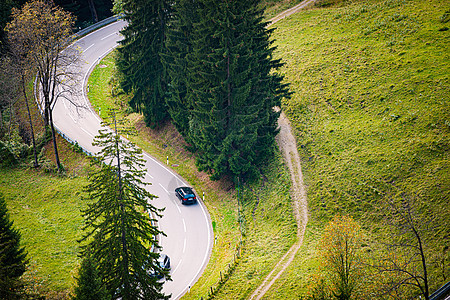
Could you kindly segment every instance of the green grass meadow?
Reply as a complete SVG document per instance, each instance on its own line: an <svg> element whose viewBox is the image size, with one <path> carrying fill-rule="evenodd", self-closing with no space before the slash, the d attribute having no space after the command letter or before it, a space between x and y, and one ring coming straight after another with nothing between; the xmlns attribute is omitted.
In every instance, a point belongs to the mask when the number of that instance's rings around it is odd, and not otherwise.
<svg viewBox="0 0 450 300"><path fill-rule="evenodd" d="M67 294L74 283L74 277L77 273L79 261L78 255L79 245L77 241L81 236L82 217L79 211L87 206L81 199L83 187L86 183L85 177L68 178L26 169L18 168L16 169L0 169L0 191L5 197L11 220L13 220L15 228L19 230L22 236L21 243L28 253L29 264L24 276L29 285L28 289L35 292L37 291L48 296L60 293Z"/></svg>
<svg viewBox="0 0 450 300"><path fill-rule="evenodd" d="M290 191L290 178L282 157L277 153L274 158L263 171L262 177L258 182L242 187L241 194L242 211L245 218L245 247L235 271L228 281L216 295L216 299L245 299L260 285L262 281L275 266L278 261L289 249L296 240L297 226L293 215Z"/></svg>
<svg viewBox="0 0 450 300"><path fill-rule="evenodd" d="M450 8L450 1L387 0L383 1L359 1L339 7L306 10L279 22L273 36L276 40L277 54L286 63L281 71L294 93L292 98L284 101L283 108L290 119L296 135L307 187L310 217L304 246L291 267L266 295L265 299L294 299L302 296L307 288L307 279L314 267L314 246L323 225L335 214L347 214L353 216L366 230L371 228L370 216L385 198L406 196L424 200L439 214L438 223L449 231L450 209L450 110L449 23L442 22ZM444 282L441 277L432 283L434 290Z"/></svg>
<svg viewBox="0 0 450 300"><path fill-rule="evenodd" d="M385 1L366 1L345 7L333 9L318 9L303 12L278 23L274 36L278 49L278 54L286 64L282 71L294 92L293 98L283 102L283 109L289 117L295 130L308 184L308 198L317 218L330 217L333 213L351 212L356 216L362 216L371 203L364 203L361 199L375 199L381 192L406 191L440 202L450 199L449 151L450 147L449 96L450 53L447 48L450 31L439 31L450 24L441 24L440 19L448 9L450 1L417 1L389 0Z"/></svg>
<svg viewBox="0 0 450 300"><path fill-rule="evenodd" d="M66 142L62 137L58 136L57 141L60 159L65 171L64 175L58 175L54 172L56 168L51 140L44 146L38 157L40 165L38 171L32 168L32 156L11 168L0 167L0 193L4 195L9 213L10 218L14 223L14 227L21 232L21 244L28 253L29 263L23 277L27 291L44 296L48 299L67 299L75 282L74 277L77 273L79 262L79 245L77 241L81 236L81 228L83 220L80 213L82 209L86 207L86 202L82 201L83 189L87 181L86 176L90 168L89 158L83 153L76 151L74 147ZM36 119L32 122L41 126L35 127L35 133L43 130L37 110L32 112Z"/></svg>

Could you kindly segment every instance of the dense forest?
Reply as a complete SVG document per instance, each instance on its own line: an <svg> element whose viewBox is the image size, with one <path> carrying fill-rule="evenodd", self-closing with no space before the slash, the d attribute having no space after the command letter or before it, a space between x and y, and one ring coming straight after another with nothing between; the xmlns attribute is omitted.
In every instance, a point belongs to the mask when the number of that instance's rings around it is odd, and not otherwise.
<svg viewBox="0 0 450 300"><path fill-rule="evenodd" d="M54 3L72 14L76 17L75 30L81 29L106 18L112 15L113 1L111 0L55 0ZM4 52L5 38L4 29L8 21L11 21L11 12L12 8L19 8L28 1L24 0L4 0L0 2L0 49Z"/></svg>
<svg viewBox="0 0 450 300"><path fill-rule="evenodd" d="M124 38L119 49L117 63L121 87L128 93L132 92L131 107L144 115L147 125L157 127L170 118L189 145L189 149L196 153L198 169L210 172L212 180L224 177L250 179L258 176L258 166L273 154L278 115L272 108L281 105L281 99L289 96L288 84L282 83L283 77L273 71L282 66L281 60L272 58L274 48L270 39L271 30L266 29L260 1L226 2L217 0L201 1L177 1L174 5L169 1L123 1L124 17L130 24L122 31Z"/></svg>

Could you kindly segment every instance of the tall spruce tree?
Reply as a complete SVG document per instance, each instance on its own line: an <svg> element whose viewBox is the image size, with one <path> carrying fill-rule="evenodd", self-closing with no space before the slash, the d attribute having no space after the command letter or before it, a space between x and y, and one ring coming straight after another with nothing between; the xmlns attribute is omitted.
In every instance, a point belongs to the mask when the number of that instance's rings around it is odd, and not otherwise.
<svg viewBox="0 0 450 300"><path fill-rule="evenodd" d="M85 251L91 251L93 259L98 262L100 276L109 295L114 299L161 299L168 298L161 292L162 284L150 272L155 271L167 275L167 271L162 270L157 262L159 254L148 250L152 247L159 249L157 235L163 233L151 222L157 222L148 215L160 216L161 211L148 202L156 197L145 190L145 183L141 180L145 177L144 163L141 150L137 148L130 142L121 139L120 134L131 132L127 127L116 123L115 119L111 122L103 124L107 126L112 125L113 131L108 128L100 130L99 134L95 139L93 145L99 146L101 150L97 156L98 160L103 162L100 170L90 175L86 190L90 199L94 201L83 213L86 223L84 228L87 232L81 241L90 240L89 244L85 246Z"/></svg>
<svg viewBox="0 0 450 300"><path fill-rule="evenodd" d="M174 16L168 29L166 41L166 50L162 57L165 68L169 79L168 92L166 99L169 114L174 125L187 142L189 142L189 127L190 113L193 107L187 96L187 86L186 79L188 70L186 56L192 51L192 47L190 38L193 32L193 24L198 21L198 17L197 13L198 7L198 1L194 0L181 0L175 2Z"/></svg>
<svg viewBox="0 0 450 300"><path fill-rule="evenodd" d="M26 253L24 248L20 246L20 240L21 236L18 230L14 229L13 222L9 220L8 209L7 211L6 202L2 194L0 194L0 299L19 299L21 292L21 284L18 278L25 272L27 260L26 259Z"/></svg>
<svg viewBox="0 0 450 300"><path fill-rule="evenodd" d="M126 93L133 92L133 96L129 103L132 108L139 112L143 113L147 125L154 127L168 118L167 108L165 101L167 90L167 76L161 61L161 55L164 51L164 46L168 20L171 14L171 6L167 0L123 0L121 4L125 15L124 19L128 22L127 27L121 32L125 38L120 42L121 46L118 48L117 65L121 86Z"/></svg>
<svg viewBox="0 0 450 300"><path fill-rule="evenodd" d="M280 114L272 109L281 104L281 98L289 96L288 86L282 83L283 76L272 72L282 65L281 61L272 58L274 48L270 36L272 30L266 29L267 23L263 22L263 12L258 0L241 1L229 0L200 0L198 11L199 20L193 26L190 41L193 50L186 56L187 67L186 80L188 101L192 104L189 125L189 138L198 151L197 160L198 168L212 172L211 179L218 179L224 175L246 177L252 177L257 174L257 168L273 151L274 139L278 131L276 122Z"/></svg>
<svg viewBox="0 0 450 300"><path fill-rule="evenodd" d="M103 286L101 278L98 271L96 262L92 258L88 250L81 263L79 270L79 274L77 280L77 285L75 288L75 295L72 300L106 300L108 299L105 287Z"/></svg>

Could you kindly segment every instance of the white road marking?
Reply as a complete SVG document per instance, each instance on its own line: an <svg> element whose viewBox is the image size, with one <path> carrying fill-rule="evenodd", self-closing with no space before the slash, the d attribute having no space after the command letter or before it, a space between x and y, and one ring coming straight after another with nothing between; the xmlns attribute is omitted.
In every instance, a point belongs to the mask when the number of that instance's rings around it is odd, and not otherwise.
<svg viewBox="0 0 450 300"><path fill-rule="evenodd" d="M82 127L80 127L80 129L87 133L89 136L94 137L92 134L87 131Z"/></svg>
<svg viewBox="0 0 450 300"><path fill-rule="evenodd" d="M95 45L96 44L93 44L91 45L82 51L83 53L87 51L89 49Z"/></svg>
<svg viewBox="0 0 450 300"><path fill-rule="evenodd" d="M150 177L151 179L155 178L147 172L146 175Z"/></svg>
<svg viewBox="0 0 450 300"><path fill-rule="evenodd" d="M192 286L195 281L198 277L199 275L206 266L206 264L205 266L206 260L209 256L210 248L207 248L206 251L205 255L204 255L202 263L197 273L190 283L189 286ZM209 243L211 242L210 224L209 219L207 215L203 206L203 203L199 201L201 208L205 217L206 223L207 223L206 226L208 229L208 245L212 245ZM177 299L181 297L188 289L188 287L187 287L174 298L175 299Z"/></svg>
<svg viewBox="0 0 450 300"><path fill-rule="evenodd" d="M181 264L182 263L182 259L181 258L178 264L175 269L171 272L172 274L173 275L177 270Z"/></svg>
<svg viewBox="0 0 450 300"><path fill-rule="evenodd" d="M165 189L167 188L163 188L165 187L160 183L158 184L165 190L163 191L167 191L165 192L170 195L170 193Z"/></svg>
<svg viewBox="0 0 450 300"><path fill-rule="evenodd" d="M62 101L67 113L73 121L76 125L77 124L77 120L75 120L71 113L66 104L66 99L63 99Z"/></svg>
<svg viewBox="0 0 450 300"><path fill-rule="evenodd" d="M116 35L116 32L110 34L106 36L105 35L102 39L101 37L101 40L104 40L111 36Z"/></svg>
<svg viewBox="0 0 450 300"><path fill-rule="evenodd" d="M183 254L185 253L186 245L186 237L184 240L183 252L182 250Z"/></svg>
<svg viewBox="0 0 450 300"><path fill-rule="evenodd" d="M176 205L177 208L180 214L181 214L181 210L179 206L180 205Z"/></svg>
<svg viewBox="0 0 450 300"><path fill-rule="evenodd" d="M172 170L168 168L157 160L155 159L145 152L143 152L143 155L147 157L147 158L151 160L163 168L167 171L178 180L182 183L181 184L186 186L187 184L180 179L179 178L176 174L172 172Z"/></svg>

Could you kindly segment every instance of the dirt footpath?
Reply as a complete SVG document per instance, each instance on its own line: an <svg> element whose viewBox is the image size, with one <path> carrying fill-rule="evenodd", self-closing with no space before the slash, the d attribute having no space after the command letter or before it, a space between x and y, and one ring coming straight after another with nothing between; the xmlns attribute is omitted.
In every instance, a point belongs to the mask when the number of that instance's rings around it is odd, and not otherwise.
<svg viewBox="0 0 450 300"><path fill-rule="evenodd" d="M298 229L297 234L297 240L280 260L271 272L267 276L259 287L258 287L248 299L261 299L292 262L296 254L302 245L306 227L308 220L308 212L306 192L303 180L303 176L300 163L300 158L298 153L296 140L291 130L291 126L289 121L283 112L282 112L278 121L280 132L277 137L277 143L289 169L292 185L292 190L293 208L296 219ZM270 20L271 25L280 20L304 8L308 5L314 2L314 0L306 0L290 9L283 12Z"/></svg>
<svg viewBox="0 0 450 300"><path fill-rule="evenodd" d="M262 283L248 299L261 299L274 283L293 261L296 254L302 245L306 227L308 220L308 213L306 191L303 180L300 162L300 158L298 153L296 141L291 131L291 126L289 121L283 112L282 112L278 121L280 132L277 137L277 143L282 153L290 172L292 187L291 195L293 200L293 208L296 219L298 231L297 232L297 240L280 260L271 272L267 276Z"/></svg>
<svg viewBox="0 0 450 300"><path fill-rule="evenodd" d="M269 20L270 24L269 26L277 22L282 19L291 15L306 7L311 4L315 2L315 0L305 0L293 7L281 13Z"/></svg>

